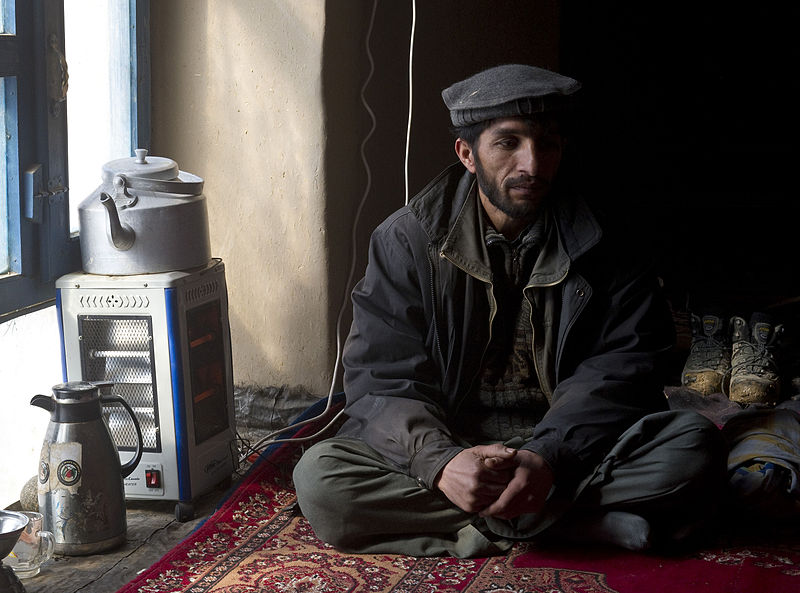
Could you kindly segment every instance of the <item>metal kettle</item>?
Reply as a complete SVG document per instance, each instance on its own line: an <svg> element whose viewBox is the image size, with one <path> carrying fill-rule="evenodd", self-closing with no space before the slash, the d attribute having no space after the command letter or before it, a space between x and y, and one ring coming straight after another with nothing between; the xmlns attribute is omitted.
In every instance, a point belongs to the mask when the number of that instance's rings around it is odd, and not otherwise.
<svg viewBox="0 0 800 593"><path fill-rule="evenodd" d="M205 266L211 258L206 198L203 194L204 180L198 176L180 170L176 162L168 158L148 155L146 149L136 149L136 156L109 161L102 168L102 184L78 206L82 268L87 273L106 275L130 275L190 269Z"/></svg>
<svg viewBox="0 0 800 593"><path fill-rule="evenodd" d="M124 487L123 479L133 472L141 459L143 444L139 422L127 402L117 395L100 395L100 388L111 385L75 381L53 386L53 395L34 395L30 404L49 411L51 416L41 451L38 479L38 505L43 517L43 529L52 532L55 540L55 553L67 555L84 555L111 549L125 542L127 527ZM138 440L134 457L121 466L118 452L102 413L102 404L121 404L132 417Z"/></svg>

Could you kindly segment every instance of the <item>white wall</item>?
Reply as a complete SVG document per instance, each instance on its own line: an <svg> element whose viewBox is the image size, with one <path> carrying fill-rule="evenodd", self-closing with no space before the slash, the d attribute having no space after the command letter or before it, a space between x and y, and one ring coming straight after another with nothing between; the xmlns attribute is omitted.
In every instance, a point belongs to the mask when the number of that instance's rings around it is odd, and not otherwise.
<svg viewBox="0 0 800 593"><path fill-rule="evenodd" d="M151 4L152 100L152 154L174 158L181 168L204 178L209 207L213 256L224 259L229 293L235 382L241 384L304 386L319 395L328 393L335 340L328 319L328 261L325 247L323 154L325 133L321 93L322 46L325 23L325 0L237 0L229 2L174 0Z"/></svg>
<svg viewBox="0 0 800 593"><path fill-rule="evenodd" d="M52 394L51 387L62 382L62 372L60 346L56 310L54 306L0 324L0 378L2 405L2 412L0 420L0 454L2 473L0 477L0 509L18 500L22 488L29 479L37 474L41 447L50 418L49 412L29 404L32 396L38 394Z"/></svg>

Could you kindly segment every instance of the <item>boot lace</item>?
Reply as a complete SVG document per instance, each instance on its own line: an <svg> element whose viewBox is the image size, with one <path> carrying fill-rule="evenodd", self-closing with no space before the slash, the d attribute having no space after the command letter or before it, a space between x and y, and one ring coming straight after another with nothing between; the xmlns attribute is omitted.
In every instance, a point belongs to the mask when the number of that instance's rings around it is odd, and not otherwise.
<svg viewBox="0 0 800 593"><path fill-rule="evenodd" d="M693 343L690 352L689 358L691 367L695 369L709 368L714 369L718 369L723 366L727 367L727 346L722 342L711 337L697 337Z"/></svg>
<svg viewBox="0 0 800 593"><path fill-rule="evenodd" d="M742 341L736 345L736 353L733 359L730 374L743 373L761 375L777 372L777 365L772 352L765 346Z"/></svg>

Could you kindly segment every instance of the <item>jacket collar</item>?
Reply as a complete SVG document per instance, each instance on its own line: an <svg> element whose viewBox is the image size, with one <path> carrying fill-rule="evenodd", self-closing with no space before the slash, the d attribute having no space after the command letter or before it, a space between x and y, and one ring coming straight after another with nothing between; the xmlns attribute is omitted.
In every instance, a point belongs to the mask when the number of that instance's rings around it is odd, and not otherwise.
<svg viewBox="0 0 800 593"><path fill-rule="evenodd" d="M544 286L558 283L567 273L571 263L599 242L603 232L595 218L583 200L560 196L551 204L552 220L556 223L550 226L548 237L531 275L530 286ZM489 283L492 277L488 254L484 239L485 225L474 176L467 171L458 184L457 192L463 194L456 197L452 202L461 206L441 246L440 255L477 279Z"/></svg>
<svg viewBox="0 0 800 593"><path fill-rule="evenodd" d="M469 274L485 282L491 282L492 275L487 247L485 241L485 223L477 193L477 185L473 176L462 206L454 222L441 247L440 255Z"/></svg>

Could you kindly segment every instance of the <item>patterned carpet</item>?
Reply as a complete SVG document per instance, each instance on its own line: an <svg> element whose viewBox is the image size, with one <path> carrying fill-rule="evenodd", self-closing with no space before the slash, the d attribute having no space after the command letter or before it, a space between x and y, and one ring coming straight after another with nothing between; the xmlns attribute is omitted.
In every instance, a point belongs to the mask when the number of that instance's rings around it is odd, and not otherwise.
<svg viewBox="0 0 800 593"><path fill-rule="evenodd" d="M519 543L507 556L467 560L448 558L419 558L396 555L343 555L318 540L296 507L290 480L291 468L302 450L298 444L273 445L206 523L118 593L260 593L361 592L380 593L673 593L677 592L730 593L800 593L800 546L793 534L779 543L734 542L732 538L710 548L679 556L636 554L618 550L557 547L534 543ZM304 425L298 434L310 434L316 425Z"/></svg>

